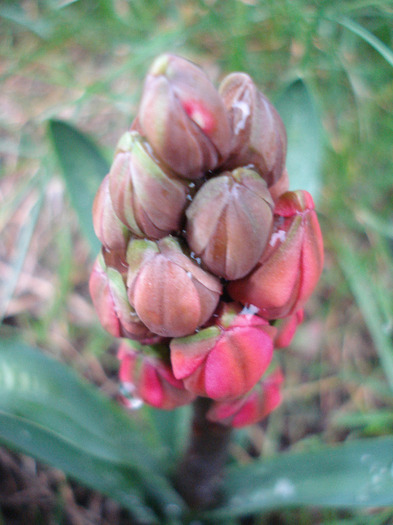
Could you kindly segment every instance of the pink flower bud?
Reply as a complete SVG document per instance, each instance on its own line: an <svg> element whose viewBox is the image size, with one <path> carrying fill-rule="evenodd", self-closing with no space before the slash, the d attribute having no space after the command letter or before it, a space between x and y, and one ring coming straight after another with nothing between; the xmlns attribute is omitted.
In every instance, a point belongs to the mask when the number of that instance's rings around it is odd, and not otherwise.
<svg viewBox="0 0 393 525"><path fill-rule="evenodd" d="M119 142L117 152L109 174L109 188L114 210L119 219L137 236L147 236L154 239L158 239L165 236L169 233L179 229L183 211L187 201L187 188L184 183L170 175L153 156L148 144L136 131L125 133Z"/></svg>
<svg viewBox="0 0 393 525"><path fill-rule="evenodd" d="M174 377L171 368L160 355L167 353L167 348L158 345L147 347L134 342L123 342L120 346L118 352L118 358L121 362L119 372L119 378L122 383L123 391L135 400L139 399L148 404L157 408L162 409L170 410L192 402L195 396L183 388L183 383ZM122 400L127 406L128 402L126 394Z"/></svg>
<svg viewBox="0 0 393 525"><path fill-rule="evenodd" d="M269 189L271 196L274 202L276 202L281 195L289 190L289 180L288 173L287 169L284 169L283 173L281 176Z"/></svg>
<svg viewBox="0 0 393 525"><path fill-rule="evenodd" d="M126 337L142 341L156 338L140 320L135 312L129 303L123 278L120 272L114 268L106 266L102 253L100 253L95 262L91 274L89 284L90 293L92 300L100 321L104 329L108 331L113 337Z"/></svg>
<svg viewBox="0 0 393 525"><path fill-rule="evenodd" d="M308 192L299 190L295 192L288 192L282 195L277 202L275 210L273 232L267 247L255 269L245 278L228 284L228 292L232 298L242 303L255 305L259 310L258 314L267 319L275 319L288 316L304 306L315 287L323 269L323 241L312 197Z"/></svg>
<svg viewBox="0 0 393 525"><path fill-rule="evenodd" d="M130 232L117 216L114 211L109 191L109 178L107 175L103 180L95 197L93 205L93 224L96 235L107 250L121 250L125 251L130 236Z"/></svg>
<svg viewBox="0 0 393 525"><path fill-rule="evenodd" d="M216 400L222 400L243 395L255 385L267 368L271 360L273 352L273 338L275 331L263 318L248 314L242 314L241 305L223 303L217 317L213 318L215 324L188 337L173 339L170 343L172 368L176 378L184 381L185 388L197 395L209 397Z"/></svg>
<svg viewBox="0 0 393 525"><path fill-rule="evenodd" d="M157 154L175 173L189 179L200 178L206 171L214 169L228 156L231 139L231 131L225 107L215 88L202 70L192 63L182 58L165 53L155 60L146 79L138 116L138 126Z"/></svg>
<svg viewBox="0 0 393 525"><path fill-rule="evenodd" d="M281 392L281 385L283 381L283 376L281 370L277 369L267 377L260 380L254 388L250 392L239 398L225 401L215 402L207 413L207 418L212 421L238 428L253 424L262 420L280 405L282 399Z"/></svg>
<svg viewBox="0 0 393 525"><path fill-rule="evenodd" d="M284 348L288 347L291 343L294 336L296 332L298 325L302 323L304 318L304 310L300 309L293 314L277 321L274 326L277 328L277 332L276 336L274 340L274 347L278 349L279 348Z"/></svg>
<svg viewBox="0 0 393 525"><path fill-rule="evenodd" d="M228 111L233 131L233 139L230 157L224 166L230 169L239 166L252 165L266 181L269 186L273 185L281 176L284 171L287 142L285 127L277 111L267 98L258 90L250 77L243 73L232 73L223 80L219 90Z"/></svg>
<svg viewBox="0 0 393 525"><path fill-rule="evenodd" d="M129 270L127 283L129 299L140 318L152 332L165 337L177 337L191 334L211 317L216 307L223 288L218 279L204 271L183 253L178 242L173 237L167 237L157 242L142 240L133 240L129 245L127 256Z"/></svg>
<svg viewBox="0 0 393 525"><path fill-rule="evenodd" d="M270 237L273 219L273 202L264 180L254 171L244 168L240 168L230 172L226 172L220 176L211 179L200 188L186 212L187 220L186 230L188 243L190 247L212 273L229 280L238 279L246 275L252 270L259 259Z"/></svg>

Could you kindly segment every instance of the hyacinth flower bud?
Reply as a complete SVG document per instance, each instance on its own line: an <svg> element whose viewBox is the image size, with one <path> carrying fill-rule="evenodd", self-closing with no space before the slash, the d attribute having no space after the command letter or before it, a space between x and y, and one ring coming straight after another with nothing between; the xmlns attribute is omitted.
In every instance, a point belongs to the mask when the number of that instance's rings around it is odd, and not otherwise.
<svg viewBox="0 0 393 525"><path fill-rule="evenodd" d="M233 139L231 153L225 167L229 169L239 166L252 165L266 181L269 187L275 183L281 176L284 170L287 144L286 130L279 114L267 98L259 91L250 77L244 73L232 73L225 78L220 87L219 91L228 111L233 131Z"/></svg>
<svg viewBox="0 0 393 525"><path fill-rule="evenodd" d="M212 273L229 280L239 279L251 271L260 257L270 237L273 220L273 211L274 205L265 181L254 171L244 168L240 168L231 172L227 172L206 182L196 194L191 204L186 211L187 221L186 230L188 243L190 247Z"/></svg>
<svg viewBox="0 0 393 525"><path fill-rule="evenodd" d="M223 288L218 279L203 270L183 253L178 242L173 237L167 237L157 242L145 240L134 240L130 242L127 253L127 260L129 267L127 283L129 300L140 318L152 332L165 337L178 337L192 334L197 328L205 323L212 315L216 307Z"/></svg>
<svg viewBox="0 0 393 525"><path fill-rule="evenodd" d="M115 337L126 337L143 341L149 341L157 339L140 320L135 312L129 303L125 285L123 278L120 272L114 268L106 266L103 254L100 253L93 266L89 282L89 289L92 300L103 328Z"/></svg>
<svg viewBox="0 0 393 525"><path fill-rule="evenodd" d="M294 336L296 332L297 327L303 322L304 316L304 310L300 309L293 314L277 321L274 326L277 328L277 333L274 339L274 345L276 349L284 348L288 347L291 343Z"/></svg>
<svg viewBox="0 0 393 525"><path fill-rule="evenodd" d="M271 186L269 188L270 193L272 198L275 203L281 195L289 190L289 178L287 169L284 169L283 173L279 179Z"/></svg>
<svg viewBox="0 0 393 525"><path fill-rule="evenodd" d="M300 190L293 192L286 192L277 201L274 214L273 232L267 247L255 269L243 279L229 283L228 292L232 298L244 304L253 304L259 309L258 314L267 319L276 319L288 316L304 306L315 287L323 269L323 244L321 232L311 195L305 191Z"/></svg>
<svg viewBox="0 0 393 525"><path fill-rule="evenodd" d="M231 131L226 109L217 91L204 72L197 66L185 59L169 54L165 54L158 57L153 63L146 79L136 125L147 139L160 159L177 174L188 179L200 178L206 171L214 169L228 157L231 140Z"/></svg>
<svg viewBox="0 0 393 525"><path fill-rule="evenodd" d="M263 377L250 392L239 398L214 403L207 414L207 418L211 421L216 422L236 428L239 428L256 423L264 419L274 410L279 406L282 400L281 389L281 385L283 381L283 376L281 370L277 369L264 379Z"/></svg>
<svg viewBox="0 0 393 525"><path fill-rule="evenodd" d="M269 325L267 321L255 315L242 314L242 306L234 303L223 303L220 308L218 316L214 318L214 325L208 327L191 336L172 339L170 343L172 369L176 378L183 380L186 389L199 396L204 396L218 401L241 396L253 388L269 365L273 354L273 338L276 330Z"/></svg>
<svg viewBox="0 0 393 525"><path fill-rule="evenodd" d="M125 252L128 242L130 236L130 232L117 216L114 211L109 191L109 178L107 175L103 180L94 199L93 208L93 224L95 233L98 238L106 249L106 250L111 251L121 250Z"/></svg>
<svg viewBox="0 0 393 525"><path fill-rule="evenodd" d="M142 346L135 342L125 341L119 346L118 357L120 361L119 378L122 384L124 404L133 407L139 400L159 409L171 410L178 407L192 402L196 396L184 389L183 383L175 378L170 367L160 355L167 353L167 348L161 345L149 346Z"/></svg>
<svg viewBox="0 0 393 525"><path fill-rule="evenodd" d="M114 160L109 175L109 189L114 211L124 225L128 228L137 236L142 237L146 236L153 239L159 239L171 232L179 229L183 211L187 201L187 187L184 183L169 173L153 155L150 146L137 132L133 131L123 135L119 142Z"/></svg>

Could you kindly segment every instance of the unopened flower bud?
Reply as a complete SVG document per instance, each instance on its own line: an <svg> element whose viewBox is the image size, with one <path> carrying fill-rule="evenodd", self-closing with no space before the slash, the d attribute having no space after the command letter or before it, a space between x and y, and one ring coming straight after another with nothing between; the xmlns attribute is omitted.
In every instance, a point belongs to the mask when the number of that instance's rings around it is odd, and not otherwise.
<svg viewBox="0 0 393 525"><path fill-rule="evenodd" d="M223 288L218 279L203 270L183 253L178 242L173 237L167 237L157 242L142 240L133 240L129 245L127 256L129 270L127 283L129 300L140 318L152 332L165 337L177 337L191 334L211 317L216 307Z"/></svg>
<svg viewBox="0 0 393 525"><path fill-rule="evenodd" d="M232 73L225 78L220 87L219 91L226 106L230 117L233 131L233 138L231 154L224 166L231 169L240 165L253 165L270 187L278 180L283 172L285 164L287 141L285 127L277 111L267 98L258 90L250 77L244 73Z"/></svg>
<svg viewBox="0 0 393 525"><path fill-rule="evenodd" d="M212 273L229 280L238 279L245 276L252 270L259 259L270 237L273 219L273 209L274 205L265 181L254 171L244 168L240 168L231 172L227 172L208 181L200 188L186 212L187 220L186 230L188 243L190 247Z"/></svg>
<svg viewBox="0 0 393 525"><path fill-rule="evenodd" d="M197 66L185 59L165 53L155 60L146 79L137 121L142 133L147 139L158 156L177 174L190 179L200 178L207 170L214 169L228 157L231 140L231 131L226 110L218 93L204 72Z"/></svg>
<svg viewBox="0 0 393 525"><path fill-rule="evenodd" d="M136 131L125 133L121 139L109 175L109 190L115 213L124 224L137 236L158 239L179 228L183 210L187 201L187 187L183 182L171 175L154 157L148 144Z"/></svg>
<svg viewBox="0 0 393 525"><path fill-rule="evenodd" d="M141 341L145 341L157 339L141 321L129 303L123 278L120 272L114 268L106 266L102 253L100 253L95 262L92 270L89 282L89 288L91 297L101 323L104 329L108 331L113 337L126 337Z"/></svg>
<svg viewBox="0 0 393 525"><path fill-rule="evenodd" d="M289 180L288 173L287 169L284 169L283 173L279 179L271 186L269 188L270 193L272 198L275 203L281 195L289 190Z"/></svg>
<svg viewBox="0 0 393 525"><path fill-rule="evenodd" d="M122 384L124 404L129 405L129 398L135 402L139 400L157 408L170 410L192 402L195 397L193 394L184 389L183 383L174 377L170 366L160 356L160 352L165 352L165 348L161 348L159 345L146 347L134 342L127 341L121 344L118 351L118 358L121 362L119 372L119 378Z"/></svg>
<svg viewBox="0 0 393 525"><path fill-rule="evenodd" d="M207 414L207 418L211 421L238 428L257 423L262 420L280 405L282 399L281 390L281 385L283 381L283 376L280 370L276 368L269 376L262 378L250 392L239 398L213 403Z"/></svg>
<svg viewBox="0 0 393 525"><path fill-rule="evenodd" d="M110 251L115 250L121 250L125 251L130 236L130 232L117 216L114 211L109 191L109 178L107 175L103 180L94 199L93 208L93 224L96 235L106 249Z"/></svg>
<svg viewBox="0 0 393 525"><path fill-rule="evenodd" d="M278 200L275 206L273 232L269 242L256 268L247 276L243 279L229 283L228 292L232 298L242 303L255 305L259 310L258 314L268 319L275 319L288 316L304 306L315 287L323 269L323 241L312 197L308 192L300 190L283 194Z"/></svg>
<svg viewBox="0 0 393 525"><path fill-rule="evenodd" d="M282 319L277 320L274 326L277 328L277 333L274 339L274 344L275 348L284 348L288 347L291 343L294 336L296 332L297 326L303 322L304 314L304 310L300 309L293 314L289 316Z"/></svg>
<svg viewBox="0 0 393 525"><path fill-rule="evenodd" d="M224 303L212 326L201 330L197 333L188 337L172 339L170 343L172 367L175 377L184 381L185 388L197 395L208 397L217 400L222 400L243 395L255 385L267 368L272 358L275 329L260 317L248 314L242 314L242 306L232 303Z"/></svg>

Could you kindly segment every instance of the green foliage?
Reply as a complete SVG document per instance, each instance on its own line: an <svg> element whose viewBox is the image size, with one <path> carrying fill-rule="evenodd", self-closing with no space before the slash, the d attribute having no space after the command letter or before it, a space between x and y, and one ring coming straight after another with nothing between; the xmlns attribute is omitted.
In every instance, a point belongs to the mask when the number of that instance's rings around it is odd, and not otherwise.
<svg viewBox="0 0 393 525"><path fill-rule="evenodd" d="M228 472L224 484L225 502L215 510L207 514L208 518L219 519L256 513L274 508L287 507L298 505L338 507L353 508L365 506L391 506L393 501L392 451L393 437L380 439L356 441L335 447L325 447L317 450L293 454L283 454L276 458L268 460L257 461L248 466L234 467Z"/></svg>
<svg viewBox="0 0 393 525"><path fill-rule="evenodd" d="M63 470L68 474L93 488L101 491L117 500L143 523L158 523L158 519L145 500L150 497L164 512L168 507L181 510L181 499L175 492L164 475L159 456L160 448L148 439L144 439L141 422L137 423L127 416L115 403L110 401L89 384L79 378L62 364L48 358L38 351L14 339L1 341L0 353L0 439L3 443Z"/></svg>
<svg viewBox="0 0 393 525"><path fill-rule="evenodd" d="M50 120L49 125L49 130L59 162L63 172L72 203L79 217L79 222L82 230L90 244L93 258L97 254L100 248L100 243L95 234L92 223L91 214L95 194L99 185L109 170L109 165L92 142L88 138L71 126L60 121Z"/></svg>
<svg viewBox="0 0 393 525"><path fill-rule="evenodd" d="M309 191L317 205L320 197L321 185L322 143L322 129L311 95L304 83L299 79L294 82L286 89L277 102L276 106L285 124L288 138L287 169L290 174L290 190L303 189Z"/></svg>

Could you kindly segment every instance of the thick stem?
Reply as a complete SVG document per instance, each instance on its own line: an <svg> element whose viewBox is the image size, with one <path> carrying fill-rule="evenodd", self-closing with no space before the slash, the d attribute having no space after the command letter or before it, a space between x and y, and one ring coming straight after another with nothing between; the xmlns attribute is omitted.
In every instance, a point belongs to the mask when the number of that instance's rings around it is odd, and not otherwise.
<svg viewBox="0 0 393 525"><path fill-rule="evenodd" d="M206 509L218 504L220 485L224 466L226 461L228 445L230 440L231 428L220 424L211 422L206 419L206 414L211 404L211 400L204 398L198 398L193 404L194 410L189 447L183 459L178 468L176 476L176 484L179 491L191 508Z"/></svg>

